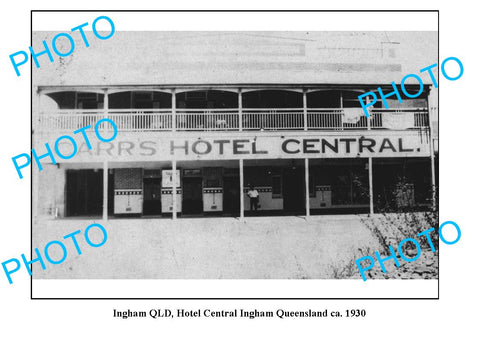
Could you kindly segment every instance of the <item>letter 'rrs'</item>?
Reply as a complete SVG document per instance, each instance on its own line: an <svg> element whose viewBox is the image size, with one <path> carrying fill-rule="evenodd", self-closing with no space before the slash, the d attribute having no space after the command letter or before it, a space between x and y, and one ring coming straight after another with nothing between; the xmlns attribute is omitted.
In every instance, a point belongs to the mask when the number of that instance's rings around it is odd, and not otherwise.
<svg viewBox="0 0 480 340"><path fill-rule="evenodd" d="M71 137L67 135L61 135L55 142L54 149L57 156L62 159L72 159L77 153L78 149L76 141ZM114 121L108 118L103 118L97 122L94 129L96 137L103 142L110 142L115 139L118 133L118 129ZM38 167L39 171L44 170L40 160L49 157L53 165L57 164L55 156L49 144L45 142L46 153L39 155L35 149L31 149L33 159ZM27 153L23 153L13 157L12 160L18 175L21 180L23 176L21 169L28 167L31 163L31 158ZM74 131L75 136L80 132L89 150L93 148L85 131L92 126L88 125L83 128ZM61 151L58 145L68 143L66 142L59 143L63 140L68 140L72 147L71 153L67 155L61 152ZM107 131L112 131L111 136L102 136L100 133L100 129L101 125L109 123L112 128Z"/></svg>

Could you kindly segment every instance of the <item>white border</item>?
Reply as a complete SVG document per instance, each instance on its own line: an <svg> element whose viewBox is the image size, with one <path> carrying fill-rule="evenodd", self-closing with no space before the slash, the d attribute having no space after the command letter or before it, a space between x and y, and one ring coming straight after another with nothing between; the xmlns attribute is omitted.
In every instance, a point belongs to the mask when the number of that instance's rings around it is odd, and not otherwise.
<svg viewBox="0 0 480 340"><path fill-rule="evenodd" d="M323 298L437 298L438 280L369 280L365 281L360 280L33 280L32 298L156 298L160 299L183 298Z"/></svg>
<svg viewBox="0 0 480 340"><path fill-rule="evenodd" d="M83 30L91 30L91 25L94 19L101 15L105 15L112 19L117 31L154 31L158 30L173 31L188 31L192 30L211 31L234 31L238 30L249 31L286 31L290 30L295 31L321 30L332 31L438 31L438 14L434 12L288 12L183 12L179 13L173 12L68 12L62 13L34 12L32 19L32 30L37 31L68 31L72 28L86 22L90 24ZM197 20L199 16L203 16L201 20Z"/></svg>
<svg viewBox="0 0 480 340"><path fill-rule="evenodd" d="M33 280L33 297L94 298L133 298L137 297L148 298L190 297L203 298L341 298L438 298L438 280L369 280L365 283L361 280L127 280ZM434 12L278 12L271 13L237 12L196 13L147 12L33 12L32 29L42 31L53 30L65 32L85 22L91 24L84 30L90 30L92 21L100 15L107 15L113 20L118 31L146 31L150 30L183 31L204 30L225 31L234 30L297 31L319 30L339 31L436 31L438 27L438 14Z"/></svg>

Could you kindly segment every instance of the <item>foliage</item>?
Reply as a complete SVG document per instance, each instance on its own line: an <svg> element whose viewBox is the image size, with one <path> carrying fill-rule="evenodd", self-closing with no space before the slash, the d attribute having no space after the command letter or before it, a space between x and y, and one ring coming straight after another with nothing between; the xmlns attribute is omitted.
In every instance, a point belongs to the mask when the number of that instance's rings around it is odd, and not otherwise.
<svg viewBox="0 0 480 340"><path fill-rule="evenodd" d="M367 256L372 256L373 253L369 247L363 249L359 248L358 251L353 253L351 257L347 261L336 264L330 264L329 266L331 273L330 277L333 279L340 279L361 278L358 274L358 269L355 260L362 257Z"/></svg>

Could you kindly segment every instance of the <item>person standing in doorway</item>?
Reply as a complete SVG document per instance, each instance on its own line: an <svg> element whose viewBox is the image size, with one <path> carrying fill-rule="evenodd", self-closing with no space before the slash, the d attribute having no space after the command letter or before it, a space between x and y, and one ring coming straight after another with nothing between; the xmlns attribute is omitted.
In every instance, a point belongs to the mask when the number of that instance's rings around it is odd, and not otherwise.
<svg viewBox="0 0 480 340"><path fill-rule="evenodd" d="M247 194L250 199L250 210L253 211L257 211L258 209L259 196L259 192L253 187L255 186L250 186L250 190L247 193Z"/></svg>

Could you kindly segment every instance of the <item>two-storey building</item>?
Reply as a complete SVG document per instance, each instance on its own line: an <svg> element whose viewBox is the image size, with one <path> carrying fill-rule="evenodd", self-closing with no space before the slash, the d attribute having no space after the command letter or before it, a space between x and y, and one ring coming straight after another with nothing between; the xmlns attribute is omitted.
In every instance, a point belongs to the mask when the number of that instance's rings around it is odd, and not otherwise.
<svg viewBox="0 0 480 340"><path fill-rule="evenodd" d="M400 44L387 41L383 32L117 32L115 37L34 71L34 103L33 114L34 146L40 153L45 142L53 143L59 136L69 134L77 140L77 154L69 160L58 159L55 165L45 158L42 172L34 170L34 211L37 216L63 217L86 216L118 217L223 215L243 217L252 213L247 191L254 186L260 194L257 214L316 214L374 212L385 208L395 211L407 206L429 208L435 195L434 148L432 144L432 107L436 107L436 97L428 84L416 99L403 98L402 104L393 96L388 98L389 109L379 100L366 118L357 99L360 94L380 88L391 93L391 81L399 82L405 74L427 65L421 50L417 55L408 45L408 32ZM106 143L96 140L94 132L88 132L92 148L74 131L89 125L93 126L104 117L115 122L119 133L113 142ZM35 43L55 33L34 33ZM406 84L411 93L418 91L418 84ZM61 147L68 151L73 146L66 141Z"/></svg>

